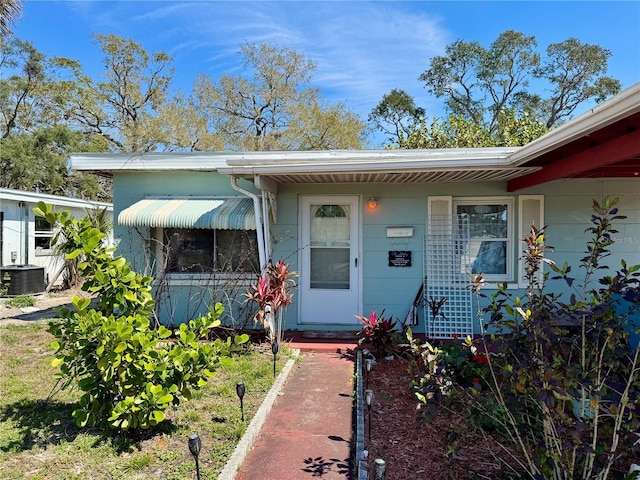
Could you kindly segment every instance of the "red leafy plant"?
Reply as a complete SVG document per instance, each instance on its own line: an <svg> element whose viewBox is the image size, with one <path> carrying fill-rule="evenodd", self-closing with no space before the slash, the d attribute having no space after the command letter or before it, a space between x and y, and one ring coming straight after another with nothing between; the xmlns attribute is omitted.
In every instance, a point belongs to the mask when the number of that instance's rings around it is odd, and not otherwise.
<svg viewBox="0 0 640 480"><path fill-rule="evenodd" d="M282 323L282 307L286 307L292 302L293 296L292 290L296 287L295 279L298 273L289 270L289 266L282 260L278 260L275 264L269 263L263 271L262 275L258 279L256 284L252 285L246 293L247 301L255 301L258 305L258 311L254 317L254 322L258 323L262 323L272 342L280 339Z"/></svg>
<svg viewBox="0 0 640 480"><path fill-rule="evenodd" d="M397 322L390 317L384 317L384 309L379 315L374 311L367 317L355 315L364 325L359 333L361 337L358 344L369 347L375 357L379 359L391 355L394 351L398 343L398 334L396 330Z"/></svg>

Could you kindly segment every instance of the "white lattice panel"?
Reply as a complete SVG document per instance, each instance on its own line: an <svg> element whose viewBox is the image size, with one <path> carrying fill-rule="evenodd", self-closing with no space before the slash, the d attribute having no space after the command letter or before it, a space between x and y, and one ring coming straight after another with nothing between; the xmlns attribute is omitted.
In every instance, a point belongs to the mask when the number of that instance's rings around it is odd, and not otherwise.
<svg viewBox="0 0 640 480"><path fill-rule="evenodd" d="M466 268L469 263L468 238L468 229L463 225L453 225L454 217L450 215L431 215L429 219L429 230L426 237L425 260L426 282L424 291L425 317L425 333L429 338L444 339L453 338L453 334L464 336L472 334L472 295L469 287L470 283ZM434 318L430 304L439 302L445 298L438 315Z"/></svg>

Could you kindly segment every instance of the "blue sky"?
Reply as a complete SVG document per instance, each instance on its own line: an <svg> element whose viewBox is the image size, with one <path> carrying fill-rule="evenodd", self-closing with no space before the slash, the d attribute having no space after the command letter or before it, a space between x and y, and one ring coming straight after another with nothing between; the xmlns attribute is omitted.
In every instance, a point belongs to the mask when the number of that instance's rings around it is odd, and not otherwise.
<svg viewBox="0 0 640 480"><path fill-rule="evenodd" d="M640 2L634 1L540 1L457 2L453 1L231 1L135 1L25 0L22 18L13 30L20 39L32 41L37 48L48 56L61 56L80 60L88 74L100 75L100 51L90 38L92 33L115 34L139 41L148 51L164 51L174 57L175 77L174 86L188 94L197 73L206 73L217 79L221 74L239 72L241 65L238 48L241 43L273 42L297 50L318 63L312 82L330 102L343 102L365 118L373 107L393 88L401 88L412 94L429 116L442 114L442 101L431 98L417 78L429 65L430 57L444 53L445 46L457 39L476 40L487 47L502 31L513 29L536 37L541 51L549 44L575 37L586 43L596 43L612 51L608 73L621 81L624 89L640 80Z"/></svg>

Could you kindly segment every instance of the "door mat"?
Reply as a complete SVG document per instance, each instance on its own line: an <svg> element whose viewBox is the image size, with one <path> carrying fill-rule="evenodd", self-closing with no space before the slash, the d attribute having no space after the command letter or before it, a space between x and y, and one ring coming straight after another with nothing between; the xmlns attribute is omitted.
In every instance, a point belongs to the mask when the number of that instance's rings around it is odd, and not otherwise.
<svg viewBox="0 0 640 480"><path fill-rule="evenodd" d="M346 331L304 331L302 334L303 338L311 339L332 340L348 340L357 341L360 337L358 336L358 332Z"/></svg>

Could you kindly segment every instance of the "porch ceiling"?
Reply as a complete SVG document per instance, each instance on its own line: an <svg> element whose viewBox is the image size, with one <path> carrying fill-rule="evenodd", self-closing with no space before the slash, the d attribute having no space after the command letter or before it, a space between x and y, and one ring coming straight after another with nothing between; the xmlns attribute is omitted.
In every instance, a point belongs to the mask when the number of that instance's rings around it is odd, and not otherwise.
<svg viewBox="0 0 640 480"><path fill-rule="evenodd" d="M421 183L443 183L489 181L507 181L537 171L541 167L521 167L517 168L491 169L476 170L472 169L452 171L373 172L345 172L333 173L329 172L317 173L275 173L261 174L260 178L266 178L274 182L284 184L324 184L337 183L342 184L353 183L393 183L398 184Z"/></svg>

